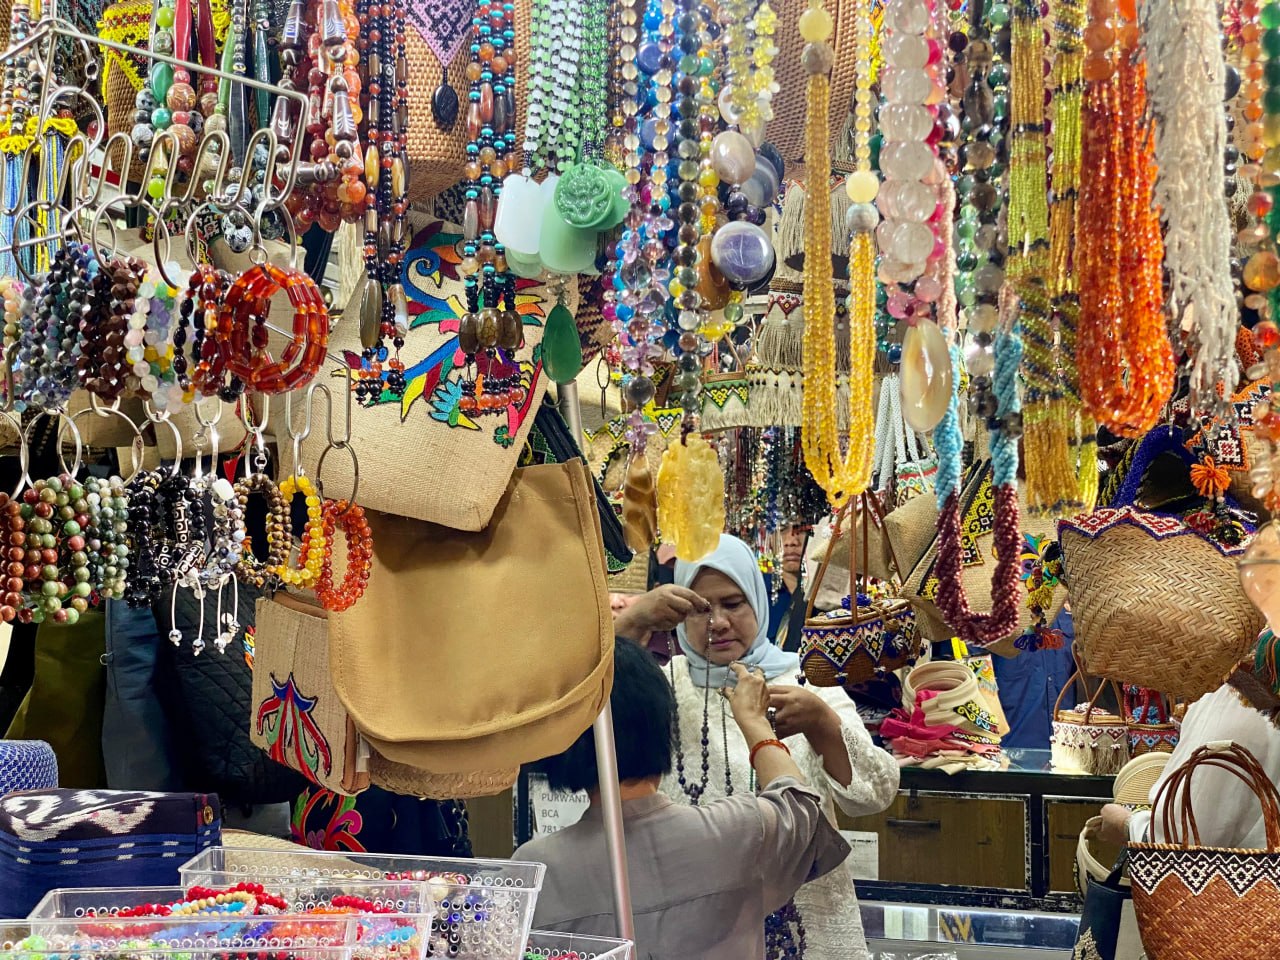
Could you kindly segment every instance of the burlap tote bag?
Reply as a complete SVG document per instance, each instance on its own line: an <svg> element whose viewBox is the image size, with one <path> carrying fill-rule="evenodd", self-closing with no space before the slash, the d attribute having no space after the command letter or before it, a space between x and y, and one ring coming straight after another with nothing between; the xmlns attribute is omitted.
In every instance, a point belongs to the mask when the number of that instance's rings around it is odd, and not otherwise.
<svg viewBox="0 0 1280 960"><path fill-rule="evenodd" d="M605 560L595 496L585 464L576 460L516 470L486 529L469 533L434 524L369 514L376 554L364 602L350 611L330 616L330 667L335 688L361 732L385 759L439 774L500 770L564 751L591 724L608 698L612 682L613 626L605 579Z"/></svg>
<svg viewBox="0 0 1280 960"><path fill-rule="evenodd" d="M523 320L524 344L512 357L519 367L521 397L502 408L468 414L463 404L463 382L475 379L458 344L459 321L466 311L466 295L460 272L462 228L430 217L411 217L412 241L400 276L408 298L409 330L401 353L408 389L399 400L386 391L369 407L351 403L351 441L359 456L358 501L364 508L471 531L484 529L517 464L548 383L542 367L543 323L556 302L542 283L517 280L517 310ZM330 496L349 496L356 478L353 459L330 451L324 462L323 483ZM327 443L322 400L317 400L312 433L301 445L303 467L313 478ZM361 349L357 322L341 322L330 337L330 355L342 356L352 367L359 367ZM306 403L292 403L294 433L303 433ZM275 404L271 419L276 436L283 438L283 404ZM286 473L293 472L293 448L282 440L280 451ZM576 283L566 285L566 307L577 309ZM336 405L341 405L343 380L336 374L333 386ZM342 432L346 413L334 410L335 431Z"/></svg>
<svg viewBox="0 0 1280 960"><path fill-rule="evenodd" d="M256 606L256 631L249 739L271 757L328 790L349 796L369 787L367 747L362 750L359 735L334 690L329 675L328 611L285 594L278 594L274 600L258 599Z"/></svg>

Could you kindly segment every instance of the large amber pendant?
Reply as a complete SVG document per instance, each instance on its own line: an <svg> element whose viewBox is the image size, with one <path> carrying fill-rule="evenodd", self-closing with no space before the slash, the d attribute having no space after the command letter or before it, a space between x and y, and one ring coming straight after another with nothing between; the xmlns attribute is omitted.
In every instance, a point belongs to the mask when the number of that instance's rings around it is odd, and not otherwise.
<svg viewBox="0 0 1280 960"><path fill-rule="evenodd" d="M725 523L724 502L724 480L716 452L700 435L692 434L683 442L675 442L664 452L658 479L658 520L663 541L675 544L677 559L695 563L715 550Z"/></svg>

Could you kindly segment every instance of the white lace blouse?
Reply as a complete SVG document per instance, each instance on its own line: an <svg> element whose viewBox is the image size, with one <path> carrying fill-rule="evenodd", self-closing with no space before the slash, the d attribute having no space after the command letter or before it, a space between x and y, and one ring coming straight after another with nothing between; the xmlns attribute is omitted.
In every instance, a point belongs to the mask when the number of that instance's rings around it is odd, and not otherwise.
<svg viewBox="0 0 1280 960"><path fill-rule="evenodd" d="M842 689L810 687L841 717L843 736L853 774L850 784L843 787L826 773L823 761L804 736L795 735L785 741L806 782L821 794L823 811L834 824L836 805L849 816L871 815L888 807L899 787L899 768L890 754L874 745L851 700ZM848 871L842 867L801 887L794 900L804 928L805 946L804 960L869 960L854 887ZM755 785L749 761L749 749L721 695L712 689L708 706L709 764L705 797L709 801L726 795L725 757L726 749L734 794L751 791ZM677 656L666 670L673 673L686 784L695 785L702 783L702 735L704 688L693 685L685 658ZM662 780L660 790L678 803L691 803L674 771ZM772 685L799 685L799 673L771 680Z"/></svg>

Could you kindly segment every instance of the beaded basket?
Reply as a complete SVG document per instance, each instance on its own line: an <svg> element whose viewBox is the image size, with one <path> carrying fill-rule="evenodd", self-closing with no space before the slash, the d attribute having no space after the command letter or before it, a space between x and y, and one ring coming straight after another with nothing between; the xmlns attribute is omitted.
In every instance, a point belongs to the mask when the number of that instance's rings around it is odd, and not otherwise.
<svg viewBox="0 0 1280 960"><path fill-rule="evenodd" d="M857 520L854 520L848 539L850 554L850 589L842 608L814 617L813 609L817 591L812 591L807 603L801 659L805 680L817 686L848 686L876 679L891 671L913 664L919 655L920 635L914 612L907 601L894 596L868 597L866 592L884 588L884 583L863 575L860 591L859 578ZM861 569L865 571L869 564L869 521L874 516L883 526L883 515L874 495L863 493L846 504L838 515L828 550L813 582L822 583L844 520L853 504L858 504L857 512L861 515L863 552ZM900 578L901 572L890 544L889 560Z"/></svg>

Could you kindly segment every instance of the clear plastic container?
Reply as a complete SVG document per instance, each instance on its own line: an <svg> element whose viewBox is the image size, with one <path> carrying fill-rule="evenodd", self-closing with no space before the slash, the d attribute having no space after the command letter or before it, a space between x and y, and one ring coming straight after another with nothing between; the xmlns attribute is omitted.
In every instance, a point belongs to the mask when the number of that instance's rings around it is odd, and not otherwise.
<svg viewBox="0 0 1280 960"><path fill-rule="evenodd" d="M290 909L300 911L326 904L332 896L343 893L371 901L374 908L396 913L318 914L289 913L240 917L234 913L130 917L120 911L144 905L168 904L185 898L185 887L60 889L48 892L28 918L27 937L20 952L75 952L79 958L145 956L172 951L191 952L219 960L244 955L243 960L277 960L283 955L311 957L313 948L321 948L320 960L419 960L427 955L428 942L440 935L427 883L374 883L326 879L319 885L293 880L291 888L265 888L290 900Z"/></svg>
<svg viewBox="0 0 1280 960"><path fill-rule="evenodd" d="M632 955L632 941L535 930L530 933L525 956L526 960L571 960L628 960Z"/></svg>
<svg viewBox="0 0 1280 960"><path fill-rule="evenodd" d="M315 851L300 846L295 850L256 850L220 847L208 848L179 869L183 884L225 888L242 880L251 880L269 885L280 881L357 879L375 881L386 877L408 875L427 883L439 916L432 933L431 955L469 960L521 960L532 922L536 901L546 868L543 864L491 859L461 859Z"/></svg>

